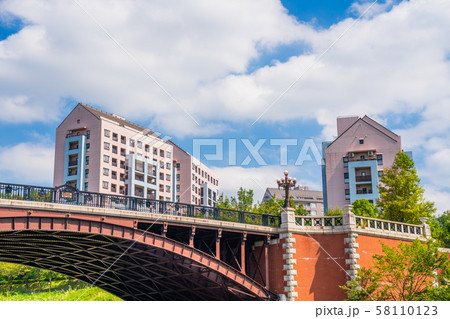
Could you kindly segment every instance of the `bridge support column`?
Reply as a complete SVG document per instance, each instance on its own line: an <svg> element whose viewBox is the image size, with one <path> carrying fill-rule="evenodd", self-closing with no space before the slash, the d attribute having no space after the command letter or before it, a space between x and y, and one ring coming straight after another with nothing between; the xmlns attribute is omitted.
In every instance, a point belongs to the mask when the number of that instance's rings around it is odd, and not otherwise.
<svg viewBox="0 0 450 319"><path fill-rule="evenodd" d="M220 246L222 234L222 229L218 229L216 235L216 255L215 257L220 260Z"/></svg>
<svg viewBox="0 0 450 319"><path fill-rule="evenodd" d="M166 237L166 236L168 229L168 223L164 222L166 223L163 223L162 231L161 235L164 237Z"/></svg>
<svg viewBox="0 0 450 319"><path fill-rule="evenodd" d="M244 274L246 274L246 270L245 272L246 267L245 260L246 250L245 246L247 235L247 234L245 231L242 235L241 242L241 272Z"/></svg>
<svg viewBox="0 0 450 319"><path fill-rule="evenodd" d="M280 239L285 241L282 246L284 250L283 258L284 262L283 269L287 274L283 277L285 282L284 291L286 294L286 301L295 301L298 296L297 290L295 291L298 284L296 277L297 277L297 270L294 269L297 262L296 257L295 259L296 250L294 247L295 242L295 238L293 238L293 231L296 227L295 222L295 213L294 209L290 208L286 208L281 214L281 228Z"/></svg>
<svg viewBox="0 0 450 319"><path fill-rule="evenodd" d="M269 275L269 251L270 239L270 235L267 235L265 239L264 246L265 267L265 288L269 290L270 290L270 286L269 284L270 280Z"/></svg>
<svg viewBox="0 0 450 319"><path fill-rule="evenodd" d="M189 242L189 246L192 247L194 247L194 240L196 227L194 226L192 226L190 230Z"/></svg>

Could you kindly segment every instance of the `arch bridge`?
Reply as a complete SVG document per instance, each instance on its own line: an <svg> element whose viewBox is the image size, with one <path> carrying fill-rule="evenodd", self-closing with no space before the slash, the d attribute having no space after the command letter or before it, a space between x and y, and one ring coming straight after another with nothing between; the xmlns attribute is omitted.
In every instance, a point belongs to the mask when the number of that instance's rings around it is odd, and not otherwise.
<svg viewBox="0 0 450 319"><path fill-rule="evenodd" d="M79 191L67 185L54 188L0 183L0 261L15 263L46 269L68 275L101 288L125 300L277 300L278 296L270 291L269 252L268 247L270 240L278 237L279 217L238 211L124 196L115 196L97 193Z"/></svg>

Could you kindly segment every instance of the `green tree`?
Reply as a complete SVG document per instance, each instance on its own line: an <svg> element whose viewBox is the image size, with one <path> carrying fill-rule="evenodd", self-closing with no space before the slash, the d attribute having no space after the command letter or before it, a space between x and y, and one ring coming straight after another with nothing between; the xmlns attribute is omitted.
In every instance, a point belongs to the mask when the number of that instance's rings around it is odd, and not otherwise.
<svg viewBox="0 0 450 319"><path fill-rule="evenodd" d="M339 206L338 206L334 208L328 208L325 215L328 216L338 216L343 215L343 211L341 210Z"/></svg>
<svg viewBox="0 0 450 319"><path fill-rule="evenodd" d="M253 198L254 194L253 190L247 190L241 187L237 193L237 197L232 196L229 198L222 193L220 195L216 203L216 207L224 209L231 209L249 212L253 211Z"/></svg>
<svg viewBox="0 0 450 319"><path fill-rule="evenodd" d="M354 201L352 205L353 205L352 211L355 215L373 218L377 218L378 216L378 210L374 204L369 202L367 199L359 199L355 201Z"/></svg>
<svg viewBox="0 0 450 319"><path fill-rule="evenodd" d="M435 238L439 242L442 247L450 248L450 211L446 211L440 217L432 216L428 222L430 226L431 230L431 234L433 238Z"/></svg>
<svg viewBox="0 0 450 319"><path fill-rule="evenodd" d="M362 268L351 282L346 286L341 286L347 293L349 300L376 300L380 301L387 300L405 301L410 300L441 300L449 295L449 260L448 253L439 252L437 244L431 240L424 243L417 239L411 243L401 243L396 247L390 247L382 243L383 255L373 255L374 265L368 268Z"/></svg>
<svg viewBox="0 0 450 319"><path fill-rule="evenodd" d="M393 164L390 168L385 168L383 174L379 188L380 198L377 205L380 209L380 214L382 218L389 220L408 223L420 224L419 217L431 217L435 210L434 203L425 200L423 195L425 190L420 186L420 181L412 159L405 152L398 152Z"/></svg>

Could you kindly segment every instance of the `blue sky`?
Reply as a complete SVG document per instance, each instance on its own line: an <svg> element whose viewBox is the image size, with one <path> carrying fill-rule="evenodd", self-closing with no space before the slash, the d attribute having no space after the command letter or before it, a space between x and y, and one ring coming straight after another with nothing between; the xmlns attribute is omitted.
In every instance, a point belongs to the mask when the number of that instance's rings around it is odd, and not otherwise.
<svg viewBox="0 0 450 319"><path fill-rule="evenodd" d="M126 117L130 120L172 137L175 142L192 153L194 139L224 139L224 160L208 161L203 155L201 160L218 171L223 192L232 195L240 185L254 189L258 201L265 187L272 186L286 167L298 180L314 189L321 189L320 168L313 159L295 166L304 140L312 139L319 149L322 141L332 139L336 133L335 121L337 116L368 115L402 136L404 150L413 150L417 167L428 198L436 202L439 210L450 209L450 170L445 163L450 153L450 115L447 104L450 100L449 43L448 38L450 6L432 0L425 6L419 1L347 1L231 1L214 5L204 0L189 1L175 7L167 3L148 1L117 2L105 8L98 1L80 1L82 8L75 4L64 6L56 1L21 3L0 0L0 180L19 183L52 184L54 129L79 101ZM258 164L252 156L248 165L240 165L250 154L241 139L254 143L266 138L259 152L267 165ZM288 146L288 166L280 165L280 147L269 143L276 139L297 140L298 146ZM237 141L236 166L228 161L229 139ZM203 154L211 153L212 147L203 147Z"/></svg>

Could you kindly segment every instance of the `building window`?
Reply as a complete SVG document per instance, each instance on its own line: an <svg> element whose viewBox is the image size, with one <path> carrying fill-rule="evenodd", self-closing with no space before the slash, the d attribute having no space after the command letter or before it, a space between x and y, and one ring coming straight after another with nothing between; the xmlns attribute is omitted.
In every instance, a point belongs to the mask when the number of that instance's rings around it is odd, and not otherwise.
<svg viewBox="0 0 450 319"><path fill-rule="evenodd" d="M170 186L168 185L166 185L166 192L170 192Z"/></svg>
<svg viewBox="0 0 450 319"><path fill-rule="evenodd" d="M359 144L364 144L364 139L359 139Z"/></svg>
<svg viewBox="0 0 450 319"><path fill-rule="evenodd" d="M110 156L106 155L104 155L104 162L109 163L110 159Z"/></svg>
<svg viewBox="0 0 450 319"><path fill-rule="evenodd" d="M77 124L80 124L80 119L77 119Z"/></svg>
<svg viewBox="0 0 450 319"><path fill-rule="evenodd" d="M113 145L112 148L112 152L113 154L117 154L118 153L118 149L117 146Z"/></svg>
<svg viewBox="0 0 450 319"><path fill-rule="evenodd" d="M160 173L160 180L164 180L164 174L162 173Z"/></svg>
<svg viewBox="0 0 450 319"><path fill-rule="evenodd" d="M158 149L157 148L153 148L153 154L156 155L158 154Z"/></svg>
<svg viewBox="0 0 450 319"><path fill-rule="evenodd" d="M90 150L90 143L86 143L86 152L89 152Z"/></svg>
<svg viewBox="0 0 450 319"><path fill-rule="evenodd" d="M176 191L179 192L180 192L180 185L176 185Z"/></svg>
<svg viewBox="0 0 450 319"><path fill-rule="evenodd" d="M104 189L108 189L109 185L109 182L105 181L103 181L103 185L102 183Z"/></svg>
<svg viewBox="0 0 450 319"><path fill-rule="evenodd" d="M90 139L90 130L87 130L86 133L86 139Z"/></svg>
<svg viewBox="0 0 450 319"><path fill-rule="evenodd" d="M180 174L176 174L176 180L179 181L180 181Z"/></svg>
<svg viewBox="0 0 450 319"><path fill-rule="evenodd" d="M118 134L117 133L113 133L112 136L113 141L118 141Z"/></svg>
<svg viewBox="0 0 450 319"><path fill-rule="evenodd" d="M89 163L89 158L90 160L89 156L86 156L85 160L86 159L85 161L87 166Z"/></svg>
<svg viewBox="0 0 450 319"><path fill-rule="evenodd" d="M379 165L383 165L383 159L382 154L377 154L377 164Z"/></svg>
<svg viewBox="0 0 450 319"><path fill-rule="evenodd" d="M349 173L347 172L345 173L344 174L344 179L349 179Z"/></svg>
<svg viewBox="0 0 450 319"><path fill-rule="evenodd" d="M104 142L104 148L105 150L109 150L110 148L110 143L106 142Z"/></svg>
<svg viewBox="0 0 450 319"><path fill-rule="evenodd" d="M104 129L104 136L106 137L110 137L111 132L109 131L111 130Z"/></svg>
<svg viewBox="0 0 450 319"><path fill-rule="evenodd" d="M344 167L348 167L348 163L349 159L348 157L343 157L343 159Z"/></svg>
<svg viewBox="0 0 450 319"><path fill-rule="evenodd" d="M316 208L316 203L310 203L310 207L312 208Z"/></svg>
<svg viewBox="0 0 450 319"><path fill-rule="evenodd" d="M349 189L345 189L345 195L350 195L350 190Z"/></svg>
<svg viewBox="0 0 450 319"><path fill-rule="evenodd" d="M89 176L89 169L85 169L85 178L88 178Z"/></svg>
<svg viewBox="0 0 450 319"><path fill-rule="evenodd" d="M115 171L111 171L111 178L116 180L117 178L117 172Z"/></svg>
<svg viewBox="0 0 450 319"><path fill-rule="evenodd" d="M114 192L114 194L117 190L117 185L115 184L111 184L111 192Z"/></svg>
<svg viewBox="0 0 450 319"><path fill-rule="evenodd" d="M84 191L88 191L88 182L85 182L84 185Z"/></svg>
<svg viewBox="0 0 450 319"><path fill-rule="evenodd" d="M160 161L160 168L162 168L163 170L164 166L164 162Z"/></svg>
<svg viewBox="0 0 450 319"><path fill-rule="evenodd" d="M317 215L317 211L313 210L312 209L309 213L310 216L316 216Z"/></svg>
<svg viewBox="0 0 450 319"><path fill-rule="evenodd" d="M103 168L103 175L108 176L109 176L109 169L107 168Z"/></svg>
<svg viewBox="0 0 450 319"><path fill-rule="evenodd" d="M383 175L383 171L378 171L378 176L380 179Z"/></svg>
<svg viewBox="0 0 450 319"><path fill-rule="evenodd" d="M365 156L363 155L361 155L360 158L360 160L365 160Z"/></svg>
<svg viewBox="0 0 450 319"><path fill-rule="evenodd" d="M167 162L169 163L166 163L166 169L171 169L171 163Z"/></svg>
<svg viewBox="0 0 450 319"><path fill-rule="evenodd" d="M180 197L178 194L176 197L176 201L179 202L180 202Z"/></svg>
<svg viewBox="0 0 450 319"><path fill-rule="evenodd" d="M177 171L181 170L180 169L180 163L177 163L176 166Z"/></svg>
<svg viewBox="0 0 450 319"><path fill-rule="evenodd" d="M137 141L137 146L138 148L142 148L143 146L142 141Z"/></svg>
<svg viewBox="0 0 450 319"><path fill-rule="evenodd" d="M166 174L166 181L170 181L171 179L171 175L170 174Z"/></svg>
<svg viewBox="0 0 450 319"><path fill-rule="evenodd" d="M135 145L135 141L132 139L129 140L129 145L132 147L136 146Z"/></svg>
<svg viewBox="0 0 450 319"><path fill-rule="evenodd" d="M167 151L166 153L166 157L168 158L172 158L170 157L172 156L170 151Z"/></svg>
<svg viewBox="0 0 450 319"><path fill-rule="evenodd" d="M126 144L126 137L125 136L121 136L121 142L122 144Z"/></svg>

